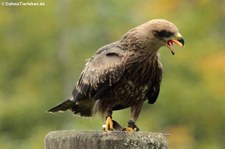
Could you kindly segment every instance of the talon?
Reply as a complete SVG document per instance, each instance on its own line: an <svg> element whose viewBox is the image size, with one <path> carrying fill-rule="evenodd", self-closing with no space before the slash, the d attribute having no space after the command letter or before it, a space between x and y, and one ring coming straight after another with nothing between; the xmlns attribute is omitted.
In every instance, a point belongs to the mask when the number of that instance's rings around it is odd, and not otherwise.
<svg viewBox="0 0 225 149"><path fill-rule="evenodd" d="M106 131L113 131L113 122L111 116L107 116L106 121L105 127L103 124L103 130Z"/></svg>

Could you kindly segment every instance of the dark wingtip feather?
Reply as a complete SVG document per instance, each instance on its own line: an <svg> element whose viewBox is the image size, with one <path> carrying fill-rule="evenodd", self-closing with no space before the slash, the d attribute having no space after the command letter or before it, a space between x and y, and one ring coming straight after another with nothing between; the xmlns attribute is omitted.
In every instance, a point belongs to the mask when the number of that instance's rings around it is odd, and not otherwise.
<svg viewBox="0 0 225 149"><path fill-rule="evenodd" d="M76 102L72 99L74 98L70 98L66 100L52 108L46 111L49 113L55 113L56 112L65 111L73 107L75 103Z"/></svg>
<svg viewBox="0 0 225 149"><path fill-rule="evenodd" d="M44 112L53 114L55 113L51 111L51 109L48 110Z"/></svg>
<svg viewBox="0 0 225 149"><path fill-rule="evenodd" d="M58 105L46 111L49 113L54 113L60 111L61 111L62 105L60 105L62 104Z"/></svg>

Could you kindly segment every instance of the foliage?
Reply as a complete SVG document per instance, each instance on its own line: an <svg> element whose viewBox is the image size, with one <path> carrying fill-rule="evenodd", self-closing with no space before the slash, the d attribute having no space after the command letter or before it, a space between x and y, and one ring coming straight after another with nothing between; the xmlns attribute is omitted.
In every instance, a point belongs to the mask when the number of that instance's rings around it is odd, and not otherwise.
<svg viewBox="0 0 225 149"><path fill-rule="evenodd" d="M72 116L69 112L52 115L44 112L49 108L70 95L73 88L85 63L85 59L89 58L99 47L118 39L128 30L153 18L164 18L170 20L176 24L185 38L186 45L184 49L177 48L174 58L165 47L160 50L162 62L164 66L164 76L160 95L156 104L152 105L145 104L137 124L144 131L153 131L171 134L168 138L171 148L225 148L224 139L225 127L225 96L224 92L225 86L225 43L224 30L225 22L224 1L215 0L213 3L207 0L188 1L162 0L157 1L131 0L118 1L114 0L103 1L87 1L77 0L55 1L45 0L45 6L23 6L5 7L1 6L0 11L0 93L0 136L1 148L7 149L16 148L30 149L31 148L38 149L43 147L43 138L49 131L62 129L89 130L96 130L100 128L104 120L98 116L90 120ZM115 112L114 116L121 124L126 125L125 119L129 119L129 109L123 111Z"/></svg>

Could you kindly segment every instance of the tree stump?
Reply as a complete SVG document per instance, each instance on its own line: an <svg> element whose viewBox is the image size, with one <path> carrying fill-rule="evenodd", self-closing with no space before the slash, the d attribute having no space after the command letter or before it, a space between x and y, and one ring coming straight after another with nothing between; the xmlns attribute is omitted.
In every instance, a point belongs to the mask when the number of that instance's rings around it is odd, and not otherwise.
<svg viewBox="0 0 225 149"><path fill-rule="evenodd" d="M134 133L129 132L115 131L111 132L95 131L77 131L67 130L63 130L61 131L53 131L48 133L45 139L45 149L167 149L168 147L166 139L164 135L160 133L140 132L132 132Z"/></svg>

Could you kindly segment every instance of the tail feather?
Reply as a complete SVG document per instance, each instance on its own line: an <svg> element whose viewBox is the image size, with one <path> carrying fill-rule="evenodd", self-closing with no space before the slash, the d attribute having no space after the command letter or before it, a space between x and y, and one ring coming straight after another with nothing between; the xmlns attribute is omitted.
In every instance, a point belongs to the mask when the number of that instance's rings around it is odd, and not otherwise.
<svg viewBox="0 0 225 149"><path fill-rule="evenodd" d="M90 102L84 102L87 100L84 100L78 104L76 102L72 96L71 98L69 98L52 108L47 111L47 112L52 113L63 111L70 110L75 114L73 115L78 115L86 117L89 117L93 115L92 112L92 110L93 104L91 100L90 101L88 100Z"/></svg>
<svg viewBox="0 0 225 149"><path fill-rule="evenodd" d="M72 98L74 97L72 97L68 99L59 104L52 108L47 111L48 112L53 113L61 111L65 111L72 108L75 104L76 103L74 99Z"/></svg>
<svg viewBox="0 0 225 149"><path fill-rule="evenodd" d="M79 115L85 117L91 117L93 115L92 111L92 107L85 105L77 105L73 106L74 107L70 110L75 114L73 115Z"/></svg>

